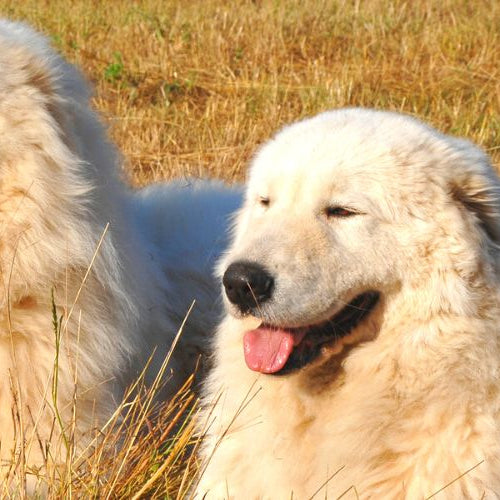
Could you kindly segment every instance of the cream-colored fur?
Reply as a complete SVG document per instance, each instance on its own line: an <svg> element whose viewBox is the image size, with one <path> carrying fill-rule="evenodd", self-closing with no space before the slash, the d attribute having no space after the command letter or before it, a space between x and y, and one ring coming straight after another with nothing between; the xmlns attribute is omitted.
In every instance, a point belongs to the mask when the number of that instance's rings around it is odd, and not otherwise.
<svg viewBox="0 0 500 500"><path fill-rule="evenodd" d="M285 128L261 149L251 166L245 204L237 216L233 244L220 266L222 273L230 263L243 259L261 264L275 276L274 296L245 318L231 304L217 334L215 367L205 385L205 424L208 428L203 451L205 466L197 491L199 498L277 499L338 498L395 498L423 499L440 491L436 498L500 498L500 331L499 327L500 183L485 155L469 142L444 135L405 115L361 109L347 109L325 113ZM309 325L327 319L355 295L373 289L382 295L376 309L346 338L324 350L319 359L288 375L265 375L248 370L243 357L243 334L262 322L279 326ZM348 217L327 217L326 207L345 206L358 214Z"/></svg>
<svg viewBox="0 0 500 500"><path fill-rule="evenodd" d="M76 398L76 452L86 445L95 427L102 425L120 402L125 389L138 375L156 348L156 353L148 377L154 378L193 300L197 301L168 371L172 373L165 394L177 389L194 368L218 315L218 288L213 284L212 266L224 243L227 214L238 204L238 194L216 184L181 181L133 192L121 181L120 160L95 114L90 110L88 88L77 70L54 53L45 39L23 24L0 21L0 413L0 456L3 473L10 470L11 475L22 461L29 466L42 466L47 456L63 460L65 453L54 405L55 394L64 432L72 437L73 402ZM58 367L55 371L56 337L52 314L52 289L60 331ZM57 371L57 391L53 387Z"/></svg>

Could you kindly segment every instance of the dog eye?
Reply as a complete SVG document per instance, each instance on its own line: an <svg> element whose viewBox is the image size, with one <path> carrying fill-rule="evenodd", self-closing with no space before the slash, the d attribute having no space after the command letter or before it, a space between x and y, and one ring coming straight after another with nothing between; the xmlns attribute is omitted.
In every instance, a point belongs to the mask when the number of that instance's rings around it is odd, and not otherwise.
<svg viewBox="0 0 500 500"><path fill-rule="evenodd" d="M355 212L346 208L339 206L330 206L326 208L325 208L324 212L328 219L329 218L344 218L352 216L357 214L357 212Z"/></svg>
<svg viewBox="0 0 500 500"><path fill-rule="evenodd" d="M268 207L270 205L270 201L269 197L261 196L260 196L258 200L259 204L264 207Z"/></svg>

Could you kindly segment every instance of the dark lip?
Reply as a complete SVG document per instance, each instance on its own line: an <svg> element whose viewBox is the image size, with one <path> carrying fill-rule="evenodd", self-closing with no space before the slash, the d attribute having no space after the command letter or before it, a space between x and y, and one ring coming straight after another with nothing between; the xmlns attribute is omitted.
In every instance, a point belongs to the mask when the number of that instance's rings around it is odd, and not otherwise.
<svg viewBox="0 0 500 500"><path fill-rule="evenodd" d="M368 291L357 296L340 311L328 320L322 323L308 327L307 333L302 341L295 348L283 368L278 372L271 374L273 376L278 376L287 375L303 368L316 359L319 355L323 346L349 335L356 326L357 326L371 313L378 303L380 298L380 293L375 291ZM291 328L290 331L301 330L305 328Z"/></svg>

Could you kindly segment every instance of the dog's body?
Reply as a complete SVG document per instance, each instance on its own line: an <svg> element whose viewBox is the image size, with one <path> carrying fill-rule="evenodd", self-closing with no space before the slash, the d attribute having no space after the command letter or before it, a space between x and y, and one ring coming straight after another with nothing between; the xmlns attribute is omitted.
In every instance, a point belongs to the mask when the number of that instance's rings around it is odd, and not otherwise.
<svg viewBox="0 0 500 500"><path fill-rule="evenodd" d="M246 200L237 217L233 244L221 265L230 309L217 334L215 367L205 385L206 435L204 451L205 467L197 492L200 498L239 498L278 499L337 498L347 491L353 498L425 498L443 489L436 498L495 498L500 496L500 352L499 324L500 184L486 157L469 142L445 136L407 116L357 109L333 111L288 127L261 149L251 168Z"/></svg>
<svg viewBox="0 0 500 500"><path fill-rule="evenodd" d="M57 460L65 449L60 436L67 432L79 448L86 445L94 427L103 424L120 402L126 387L138 376L155 350L149 373L154 378L193 301L196 301L167 372L172 372L165 393L176 390L193 370L212 327L218 319L218 293L212 277L212 265L224 244L228 214L238 205L239 194L216 184L183 181L133 192L119 179L120 160L88 102L88 90L80 74L51 50L45 39L24 25L0 21L0 272L2 277L0 347L0 458L5 470L14 470L18 463L41 466L48 455Z"/></svg>

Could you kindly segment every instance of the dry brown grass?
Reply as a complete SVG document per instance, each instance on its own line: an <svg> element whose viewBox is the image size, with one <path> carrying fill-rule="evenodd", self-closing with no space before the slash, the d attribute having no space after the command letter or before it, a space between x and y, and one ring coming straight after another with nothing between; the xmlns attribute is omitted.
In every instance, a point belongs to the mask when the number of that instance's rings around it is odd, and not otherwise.
<svg viewBox="0 0 500 500"><path fill-rule="evenodd" d="M147 364L135 383L129 388L115 412L101 428L96 428L86 447L82 449L75 437L75 428L78 411L75 398L73 410L74 422L62 422L59 418L59 409L57 405L57 384L53 383L51 396L46 397L54 402L54 429L61 426L67 458L56 460L51 454L52 446L40 438L33 444L43 450L44 460L36 466L23 462L32 445L20 439L18 452L14 455L9 463L3 462L0 480L0 498L45 498L49 499L72 498L114 499L173 498L181 500L188 497L197 478L198 464L195 451L202 441L194 432L195 421L193 417L198 411L198 401L192 390L194 374L187 380L174 397L164 402L157 396L164 384L169 384L169 360L182 330L182 326L153 383L145 386L145 375L149 368ZM61 328L53 302L53 316L56 339L60 336ZM13 417L18 425L18 434L22 438L22 422L16 415L15 407ZM56 341L54 374L57 373L58 346Z"/></svg>
<svg viewBox="0 0 500 500"><path fill-rule="evenodd" d="M255 147L282 124L330 108L356 104L409 112L450 133L467 136L482 145L498 161L500 93L500 4L494 0L429 0L405 1L383 0L351 1L299 0L281 1L163 0L124 1L0 0L0 14L27 20L52 37L57 48L83 69L96 86L95 106L108 118L113 136L128 160L133 180L139 184L180 175L215 176L230 180L243 179L245 166Z"/></svg>
<svg viewBox="0 0 500 500"><path fill-rule="evenodd" d="M0 15L26 20L51 37L56 47L83 70L96 87L95 105L110 124L112 136L123 152L132 181L139 185L162 179L188 175L218 177L230 181L243 179L245 167L256 146L283 124L329 108L356 105L406 111L449 133L470 137L489 152L497 165L500 159L500 66L500 3L495 0L367 0L339 1L311 0L232 0L145 0L136 2L72 0L0 0ZM190 395L183 394L153 427L149 418L141 421L150 431L148 438L135 439L114 457L93 456L89 466L76 473L70 466L69 480L52 483L52 496L128 498L139 492L143 496L164 497L186 491L192 468L186 468L186 444L190 435L189 423L173 440L169 422L179 421L189 413Z"/></svg>

